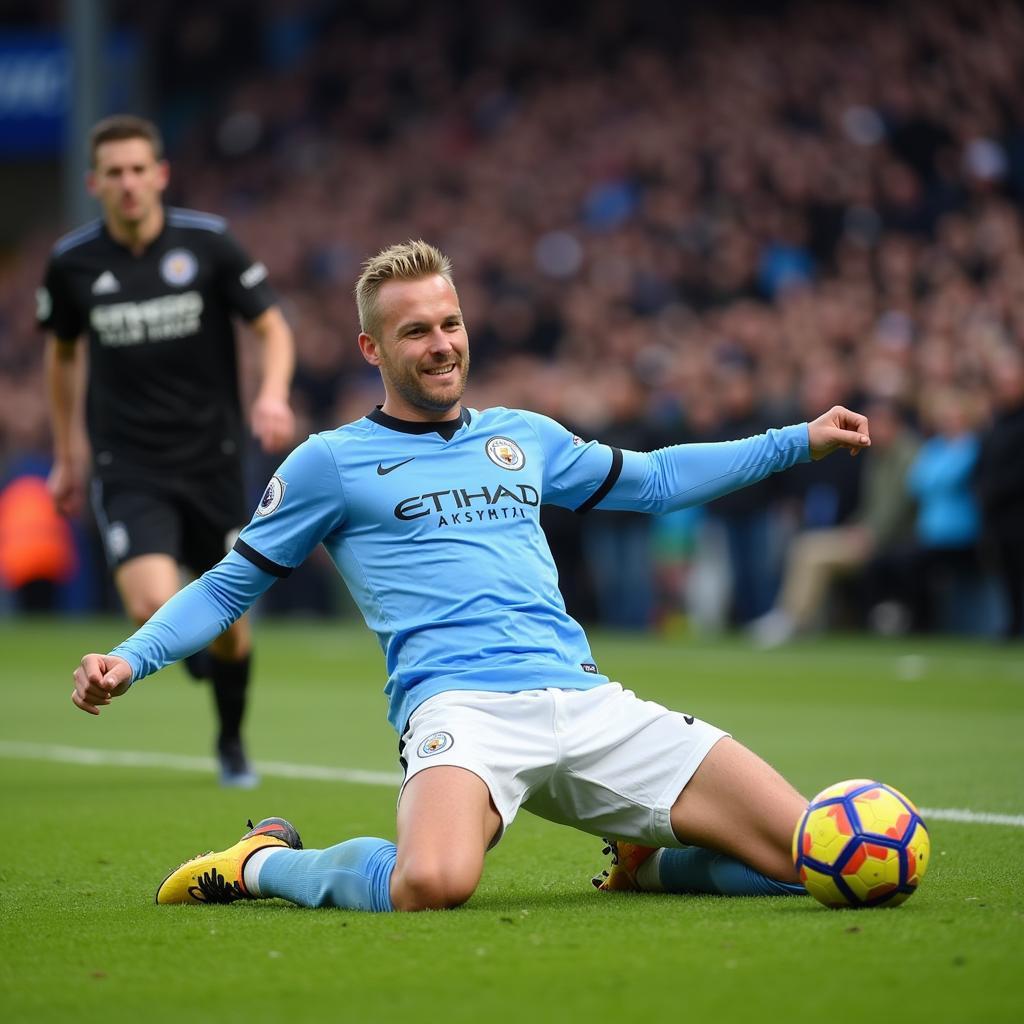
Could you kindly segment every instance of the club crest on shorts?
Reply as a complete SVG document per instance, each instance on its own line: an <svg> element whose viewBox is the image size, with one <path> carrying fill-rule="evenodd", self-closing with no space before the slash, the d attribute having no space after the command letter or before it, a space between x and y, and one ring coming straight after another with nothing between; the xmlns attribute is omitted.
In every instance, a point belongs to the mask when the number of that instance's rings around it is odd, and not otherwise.
<svg viewBox="0 0 1024 1024"><path fill-rule="evenodd" d="M105 533L105 542L110 559L119 560L127 555L130 545L130 540L127 528L123 522L117 521L109 524Z"/></svg>
<svg viewBox="0 0 1024 1024"><path fill-rule="evenodd" d="M449 732L441 731L432 734L424 739L417 749L417 753L420 758L428 757L439 753L450 748L454 743L453 738Z"/></svg>
<svg viewBox="0 0 1024 1024"><path fill-rule="evenodd" d="M198 269L196 257L187 249L177 248L167 252L163 257L160 264L160 273L165 282L172 286L181 287L188 285L195 279Z"/></svg>
<svg viewBox="0 0 1024 1024"><path fill-rule="evenodd" d="M506 437L497 436L489 439L485 445L485 450L488 457L493 463L501 468L514 471L522 469L525 464L525 455L516 442Z"/></svg>
<svg viewBox="0 0 1024 1024"><path fill-rule="evenodd" d="M274 475L269 482L256 510L256 516L268 516L279 507L283 500L287 484L280 476Z"/></svg>

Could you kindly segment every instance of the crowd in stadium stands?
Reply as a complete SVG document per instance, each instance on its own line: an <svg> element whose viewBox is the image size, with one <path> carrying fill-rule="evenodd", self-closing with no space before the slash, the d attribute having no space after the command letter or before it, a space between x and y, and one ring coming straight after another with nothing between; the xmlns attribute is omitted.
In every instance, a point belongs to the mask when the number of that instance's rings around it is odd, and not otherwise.
<svg viewBox="0 0 1024 1024"><path fill-rule="evenodd" d="M238 79L214 111L167 107L178 204L224 213L244 245L265 257L295 331L299 357L295 399L305 427L318 430L361 415L380 399L379 380L358 354L351 287L363 257L398 239L426 237L453 257L472 343L471 406L518 405L548 413L583 435L630 447L741 436L811 416L835 402L870 409L879 432L875 448L861 459L827 459L689 512L654 521L632 515L546 516L570 610L624 627L670 626L684 615L703 626L742 625L767 644L822 624L1021 633L1022 555L1004 522L1024 522L1024 468L1019 445L1024 388L1024 80L1024 9L1010 1L920 3L789 3L761 15L732 4L670 17L671 5L582 4L372 5L356 15L321 4L269 4L260 74ZM52 232L29 239L0 275L0 419L6 460L27 449L46 450L37 339L27 298L37 284ZM180 33L167 35L175 61L201 60L203 7L184 3Z"/></svg>

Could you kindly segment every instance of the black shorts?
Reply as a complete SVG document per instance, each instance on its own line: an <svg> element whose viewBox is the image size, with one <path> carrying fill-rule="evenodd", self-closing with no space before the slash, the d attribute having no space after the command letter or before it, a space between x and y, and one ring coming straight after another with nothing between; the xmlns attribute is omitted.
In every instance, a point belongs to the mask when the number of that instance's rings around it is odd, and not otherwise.
<svg viewBox="0 0 1024 1024"><path fill-rule="evenodd" d="M173 478L167 481L93 479L91 494L93 510L102 536L108 564L112 571L130 559L147 554L167 554L197 575L210 568L230 550L239 531L249 519L241 472L228 471L215 477Z"/></svg>

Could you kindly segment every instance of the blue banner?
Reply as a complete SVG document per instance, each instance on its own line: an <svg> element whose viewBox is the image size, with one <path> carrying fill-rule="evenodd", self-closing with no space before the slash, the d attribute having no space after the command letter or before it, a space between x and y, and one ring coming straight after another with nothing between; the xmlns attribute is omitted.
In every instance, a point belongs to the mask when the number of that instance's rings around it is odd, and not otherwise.
<svg viewBox="0 0 1024 1024"><path fill-rule="evenodd" d="M73 83L71 52L63 36L55 32L0 32L0 156L55 156L62 151ZM107 112L135 108L137 46L134 34L120 31L112 34L108 42L104 71L109 84L105 104Z"/></svg>

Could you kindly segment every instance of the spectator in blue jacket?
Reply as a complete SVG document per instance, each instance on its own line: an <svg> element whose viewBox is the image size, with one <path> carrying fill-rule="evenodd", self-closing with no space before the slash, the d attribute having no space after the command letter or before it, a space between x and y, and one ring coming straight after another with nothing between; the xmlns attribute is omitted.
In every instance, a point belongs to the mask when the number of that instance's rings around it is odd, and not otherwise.
<svg viewBox="0 0 1024 1024"><path fill-rule="evenodd" d="M973 479L980 450L977 409L972 395L951 387L933 396L930 405L931 425L936 432L921 447L908 473L907 488L918 503L915 530L916 546L911 555L906 574L912 627L926 631L937 628L942 594L955 594L980 571L977 552L981 522L980 511L973 487Z"/></svg>

